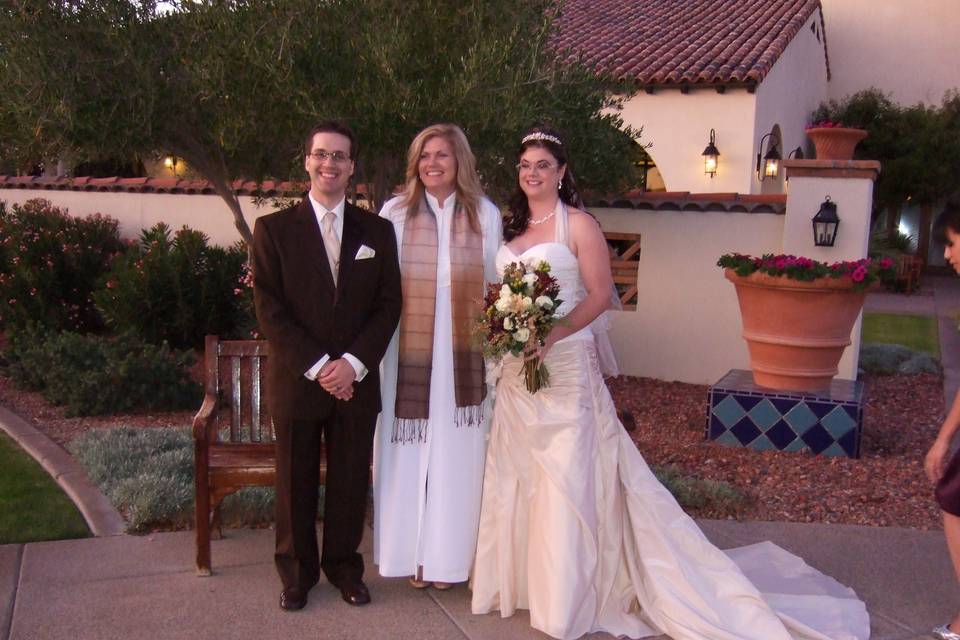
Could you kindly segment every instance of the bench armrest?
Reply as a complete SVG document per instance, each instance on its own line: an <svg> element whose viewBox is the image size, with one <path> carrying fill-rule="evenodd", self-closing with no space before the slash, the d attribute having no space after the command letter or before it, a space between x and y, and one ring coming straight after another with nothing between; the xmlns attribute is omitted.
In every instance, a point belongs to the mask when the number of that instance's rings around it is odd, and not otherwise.
<svg viewBox="0 0 960 640"><path fill-rule="evenodd" d="M199 443L207 443L212 440L211 433L213 426L213 421L217 404L217 396L210 394L206 394L200 409L193 420L193 438Z"/></svg>

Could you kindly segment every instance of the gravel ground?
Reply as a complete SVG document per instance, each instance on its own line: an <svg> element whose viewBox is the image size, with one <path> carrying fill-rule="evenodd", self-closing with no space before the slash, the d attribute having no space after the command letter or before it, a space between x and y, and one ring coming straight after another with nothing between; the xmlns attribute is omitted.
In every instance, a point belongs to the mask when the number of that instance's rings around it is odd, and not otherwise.
<svg viewBox="0 0 960 640"><path fill-rule="evenodd" d="M858 460L776 452L760 452L717 445L703 441L708 387L642 378L622 377L611 382L611 389L618 406L633 413L637 426L631 435L648 462L655 465L673 464L692 477L727 481L751 497L750 504L736 513L739 519L839 523L936 529L941 527L930 485L922 473L922 458L933 439L943 416L942 382L938 375L923 374L915 376L870 377L866 380L868 398L862 458ZM0 377L0 403L17 413L61 445L92 428L110 426L168 427L190 424L193 412L122 415L87 418L66 418L62 409L48 404L39 394L17 390L9 379ZM693 512L695 516L710 517L718 514Z"/></svg>
<svg viewBox="0 0 960 640"><path fill-rule="evenodd" d="M753 504L737 516L744 519L914 527L922 529L940 529L939 512L932 498L932 489L922 471L922 458L935 436L944 412L941 377L929 374L867 378L867 403L861 459L814 456L808 453L758 452L708 443L704 439L708 387L649 379L620 377L612 382L611 389L618 406L634 413L638 427L631 435L650 464L674 464L690 475L729 482L752 496Z"/></svg>

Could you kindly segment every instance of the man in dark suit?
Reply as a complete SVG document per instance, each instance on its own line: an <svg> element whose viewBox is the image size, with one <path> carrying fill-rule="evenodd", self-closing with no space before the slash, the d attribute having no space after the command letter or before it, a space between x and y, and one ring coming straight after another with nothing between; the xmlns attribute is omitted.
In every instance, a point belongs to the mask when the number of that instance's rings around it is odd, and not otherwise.
<svg viewBox="0 0 960 640"><path fill-rule="evenodd" d="M271 349L266 395L276 430L276 544L275 563L283 585L279 606L285 610L299 610L307 603L307 593L319 580L321 570L349 604L362 606L371 600L363 580L363 559L357 550L362 538L368 491L372 443L380 401L378 366L398 322L401 309L401 283L394 232L391 223L345 202L345 189L354 171L357 144L353 132L341 123L329 122L318 125L307 135L304 162L311 184L309 193L297 206L259 218L254 229L254 288L257 316ZM316 524L321 438L326 447L327 467L321 555L317 545Z"/></svg>

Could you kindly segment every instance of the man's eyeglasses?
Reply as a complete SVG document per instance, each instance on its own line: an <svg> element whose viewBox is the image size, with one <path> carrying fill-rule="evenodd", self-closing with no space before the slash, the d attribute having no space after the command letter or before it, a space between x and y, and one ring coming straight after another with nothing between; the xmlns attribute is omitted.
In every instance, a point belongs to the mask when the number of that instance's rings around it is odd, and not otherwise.
<svg viewBox="0 0 960 640"><path fill-rule="evenodd" d="M542 172L548 171L556 166L556 165L544 160L542 160L535 163L521 162L516 165L516 169L519 171L523 171L527 172L535 169Z"/></svg>
<svg viewBox="0 0 960 640"><path fill-rule="evenodd" d="M336 163L344 162L350 159L348 155L340 151L330 152L322 150L316 151L307 154L319 162L321 162L328 159Z"/></svg>

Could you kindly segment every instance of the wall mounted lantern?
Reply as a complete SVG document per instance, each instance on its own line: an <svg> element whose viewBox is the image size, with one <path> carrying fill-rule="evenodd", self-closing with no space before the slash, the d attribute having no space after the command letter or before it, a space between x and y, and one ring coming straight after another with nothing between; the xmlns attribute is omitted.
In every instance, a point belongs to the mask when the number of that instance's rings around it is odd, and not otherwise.
<svg viewBox="0 0 960 640"><path fill-rule="evenodd" d="M710 129L709 142L702 154L704 158L704 173L712 178L717 174L719 158L720 153L715 144L715 129Z"/></svg>
<svg viewBox="0 0 960 640"><path fill-rule="evenodd" d="M828 195L825 200L821 205L819 210L812 220L815 246L819 246L830 247L834 246L840 220L837 214L837 206Z"/></svg>
<svg viewBox="0 0 960 640"><path fill-rule="evenodd" d="M782 157L779 151L779 139L773 132L765 134L761 139L760 146L757 155L756 171L759 179L762 181L767 178L775 178L779 176L780 162ZM767 138L771 138L767 148L767 152L761 156L763 148L764 142Z"/></svg>
<svg viewBox="0 0 960 640"><path fill-rule="evenodd" d="M169 155L164 158L163 162L165 167L171 170L174 177L177 177L177 165L178 161L176 157L177 156Z"/></svg>

